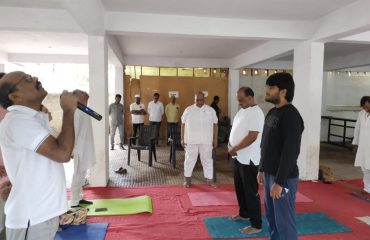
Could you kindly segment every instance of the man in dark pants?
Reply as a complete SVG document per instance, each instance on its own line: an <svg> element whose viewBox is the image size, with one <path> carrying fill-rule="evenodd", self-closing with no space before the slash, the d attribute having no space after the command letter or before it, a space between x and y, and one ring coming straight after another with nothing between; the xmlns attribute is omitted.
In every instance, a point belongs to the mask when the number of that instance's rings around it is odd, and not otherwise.
<svg viewBox="0 0 370 240"><path fill-rule="evenodd" d="M213 99L213 101L210 106L215 110L217 118L219 119L221 111L221 110L218 105L218 104L220 100L219 96L214 96Z"/></svg>
<svg viewBox="0 0 370 240"><path fill-rule="evenodd" d="M132 122L133 132L132 137L136 137L137 135L138 129L140 132L140 128L143 124L144 126L144 115L148 114L147 113L145 110L145 105L141 103L140 104L141 99L140 95L136 94L135 97L135 103L132 103L130 106L130 110L132 118ZM136 143L135 139L134 141L134 145Z"/></svg>
<svg viewBox="0 0 370 240"><path fill-rule="evenodd" d="M299 112L291 103L294 96L294 81L291 75L287 73L277 73L270 76L266 82L266 96L265 100L276 105L267 114L263 131L261 146L261 160L257 179L260 184L264 184L266 216L271 240L294 240L298 239L295 218L295 198L297 189L299 170L298 172L297 159L300 153L301 137L304 127L304 122Z"/></svg>
<svg viewBox="0 0 370 240"><path fill-rule="evenodd" d="M259 106L254 103L254 94L251 88L247 87L241 87L237 93L237 99L241 108L234 118L229 141L229 153L234 159L233 163L234 167L234 181L237 198L239 205L239 213L230 219L235 220L250 219L251 225L240 230L244 233L254 234L262 231L261 209L260 204L260 197L258 191L257 175L260 158L260 148L261 138L264 122L264 115Z"/></svg>

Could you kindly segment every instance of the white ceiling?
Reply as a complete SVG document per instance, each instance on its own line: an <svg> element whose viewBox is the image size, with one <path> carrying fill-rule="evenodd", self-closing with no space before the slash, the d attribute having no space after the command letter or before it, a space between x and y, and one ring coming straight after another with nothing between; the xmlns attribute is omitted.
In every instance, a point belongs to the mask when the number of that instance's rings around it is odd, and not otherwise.
<svg viewBox="0 0 370 240"><path fill-rule="evenodd" d="M52 9L57 9L61 6L58 0L1 0L0 2L0 6L5 7L16 7L33 8Z"/></svg>
<svg viewBox="0 0 370 240"><path fill-rule="evenodd" d="M88 53L87 42L87 35L83 34L62 33L40 32L4 31L0 31L0 52L13 53L27 53L50 54L62 54L85 55Z"/></svg>
<svg viewBox="0 0 370 240"><path fill-rule="evenodd" d="M298 20L302 21L311 20L315 20L333 11L356 1L357 0L267 0L155 0L102 0L106 10L115 11L141 13L153 13L158 14L181 15L224 18L259 19L288 20Z"/></svg>
<svg viewBox="0 0 370 240"><path fill-rule="evenodd" d="M127 35L123 36L117 36L120 45L124 55L129 56L141 56L164 57L193 58L231 58L236 56L265 42L266 41L254 40L226 39L194 38L195 37L181 37L159 36L147 36L139 35L135 36L131 35Z"/></svg>

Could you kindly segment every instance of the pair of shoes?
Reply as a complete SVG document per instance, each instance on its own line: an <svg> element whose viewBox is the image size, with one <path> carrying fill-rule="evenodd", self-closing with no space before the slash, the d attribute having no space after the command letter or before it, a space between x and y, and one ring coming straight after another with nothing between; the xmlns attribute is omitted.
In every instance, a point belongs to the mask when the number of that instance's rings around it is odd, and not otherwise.
<svg viewBox="0 0 370 240"><path fill-rule="evenodd" d="M190 188L191 184L191 177L185 177L185 179L183 185L185 188Z"/></svg>
<svg viewBox="0 0 370 240"><path fill-rule="evenodd" d="M79 205L83 204L90 205L94 203L92 201L88 201L88 200L83 199L79 201Z"/></svg>
<svg viewBox="0 0 370 240"><path fill-rule="evenodd" d="M255 228L251 226L250 226L240 229L241 232L247 234L254 234L258 233L262 231L262 228Z"/></svg>
<svg viewBox="0 0 370 240"><path fill-rule="evenodd" d="M115 173L120 174L126 174L127 173L127 169L125 169L122 167L119 168L119 169L115 171Z"/></svg>
<svg viewBox="0 0 370 240"><path fill-rule="evenodd" d="M114 145L111 145L111 150L114 150Z"/></svg>
<svg viewBox="0 0 370 240"><path fill-rule="evenodd" d="M241 220L249 220L250 218L241 217L238 213L237 215L235 215L231 217L230 216L230 220L234 221Z"/></svg>

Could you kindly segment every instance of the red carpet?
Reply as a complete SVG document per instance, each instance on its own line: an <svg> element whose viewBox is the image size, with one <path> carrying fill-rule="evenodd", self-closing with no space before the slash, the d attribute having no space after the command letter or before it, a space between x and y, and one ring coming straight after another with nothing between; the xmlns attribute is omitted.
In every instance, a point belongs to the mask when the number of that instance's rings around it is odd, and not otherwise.
<svg viewBox="0 0 370 240"><path fill-rule="evenodd" d="M85 188L85 198L89 199L100 198L121 198L132 197L146 194L151 196L153 200L153 214L145 214L105 217L97 217L89 218L87 222L108 222L110 223L105 240L142 239L210 239L209 235L202 221L203 218L209 216L223 216L235 214L238 210L236 206L226 206L192 207L187 192L218 192L233 191L233 185L222 185L218 188L214 189L206 185L193 185L191 189L186 189L181 186L175 186L154 186L131 188L116 188L112 187L102 188ZM299 191L314 201L307 203L297 203L297 212L318 212L322 211L339 222L353 229L351 233L315 235L300 236L300 239L307 240L315 240L319 239L332 240L370 240L370 226L354 218L356 217L370 215L370 204L352 197L347 193L351 191L344 187L339 183L329 184L306 182L299 183Z"/></svg>

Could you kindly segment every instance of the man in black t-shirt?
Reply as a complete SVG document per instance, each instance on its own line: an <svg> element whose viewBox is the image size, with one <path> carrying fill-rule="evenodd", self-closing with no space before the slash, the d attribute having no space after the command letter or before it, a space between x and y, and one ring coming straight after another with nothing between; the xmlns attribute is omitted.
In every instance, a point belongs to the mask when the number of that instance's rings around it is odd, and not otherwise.
<svg viewBox="0 0 370 240"><path fill-rule="evenodd" d="M301 136L304 129L304 125L303 120L298 111L291 103L294 96L294 81L291 75L287 73L277 73L270 76L266 82L266 96L265 100L275 105L266 115L261 144L261 159L257 179L260 184L264 184L265 203L266 215L270 236L272 240L285 239L294 240L298 239L294 213L295 209L295 198L297 189L299 170L298 172L297 160L300 152Z"/></svg>
<svg viewBox="0 0 370 240"><path fill-rule="evenodd" d="M218 104L220 100L219 96L214 96L213 99L213 101L210 106L215 110L217 118L219 119L221 111L221 110L218 105Z"/></svg>

